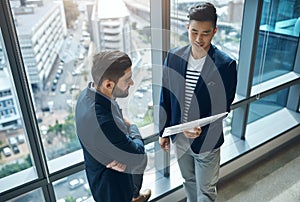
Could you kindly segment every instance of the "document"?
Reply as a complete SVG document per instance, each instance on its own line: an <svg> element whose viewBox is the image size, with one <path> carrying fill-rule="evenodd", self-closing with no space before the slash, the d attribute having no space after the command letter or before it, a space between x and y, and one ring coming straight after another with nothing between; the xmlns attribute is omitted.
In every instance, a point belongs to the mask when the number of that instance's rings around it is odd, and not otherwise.
<svg viewBox="0 0 300 202"><path fill-rule="evenodd" d="M184 131L192 129L196 127L202 127L215 121L223 117L224 118L228 113L229 112L226 112L222 113L208 117L207 117L189 122L172 126L170 127L165 128L163 133L162 137L166 137L171 135L180 133Z"/></svg>

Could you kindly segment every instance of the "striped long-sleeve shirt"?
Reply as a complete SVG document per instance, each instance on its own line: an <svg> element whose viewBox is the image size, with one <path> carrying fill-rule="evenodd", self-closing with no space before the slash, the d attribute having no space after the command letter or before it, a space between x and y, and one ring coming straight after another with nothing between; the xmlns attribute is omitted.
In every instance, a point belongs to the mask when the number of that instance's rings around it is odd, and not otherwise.
<svg viewBox="0 0 300 202"><path fill-rule="evenodd" d="M184 105L183 122L187 122L188 111L190 106L191 101L197 82L202 70L206 57L206 56L199 59L195 59L190 55L189 59L186 73L185 86L185 101Z"/></svg>

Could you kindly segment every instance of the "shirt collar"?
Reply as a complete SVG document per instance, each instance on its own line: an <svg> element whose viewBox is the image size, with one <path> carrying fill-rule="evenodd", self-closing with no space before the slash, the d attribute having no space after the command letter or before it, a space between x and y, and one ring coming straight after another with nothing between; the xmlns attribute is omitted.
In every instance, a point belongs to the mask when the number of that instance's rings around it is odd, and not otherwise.
<svg viewBox="0 0 300 202"><path fill-rule="evenodd" d="M94 87L94 82L89 82L88 87L89 89L96 93L100 94L101 95L112 102L112 104L113 104L119 108L117 103L115 99L112 99L100 92Z"/></svg>

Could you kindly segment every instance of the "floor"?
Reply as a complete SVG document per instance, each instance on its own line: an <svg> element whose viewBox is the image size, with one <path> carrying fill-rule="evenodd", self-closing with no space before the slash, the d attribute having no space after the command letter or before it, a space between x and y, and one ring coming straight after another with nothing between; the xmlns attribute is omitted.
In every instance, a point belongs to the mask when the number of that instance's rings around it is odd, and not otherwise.
<svg viewBox="0 0 300 202"><path fill-rule="evenodd" d="M298 137L274 152L260 159L255 163L239 172L227 178L220 181L218 185L218 197L216 202L290 202L300 202L300 135ZM179 201L184 202L185 200Z"/></svg>
<svg viewBox="0 0 300 202"><path fill-rule="evenodd" d="M267 202L299 202L300 200L300 136L287 144L275 152L265 157L233 177L220 181L218 191L218 197L217 202L222 202L226 201L235 202Z"/></svg>

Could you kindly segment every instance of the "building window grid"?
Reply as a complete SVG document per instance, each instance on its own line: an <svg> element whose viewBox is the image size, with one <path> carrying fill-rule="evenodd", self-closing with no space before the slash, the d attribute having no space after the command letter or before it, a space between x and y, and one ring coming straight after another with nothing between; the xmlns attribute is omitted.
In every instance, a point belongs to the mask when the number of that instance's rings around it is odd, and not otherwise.
<svg viewBox="0 0 300 202"><path fill-rule="evenodd" d="M250 104L252 101L248 98L244 98L244 100L243 100L246 105ZM232 107L232 109L235 109L235 104L233 104ZM3 116L3 111L1 111L1 115ZM5 93L1 93L4 94L5 97ZM298 81L300 81L299 79ZM299 53L298 52L298 54L299 54ZM10 92L10 94L11 94L11 93ZM298 105L299 107L299 104Z"/></svg>

